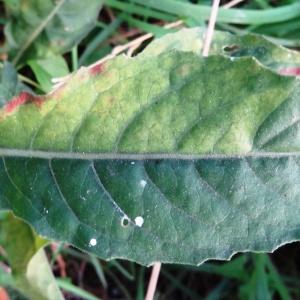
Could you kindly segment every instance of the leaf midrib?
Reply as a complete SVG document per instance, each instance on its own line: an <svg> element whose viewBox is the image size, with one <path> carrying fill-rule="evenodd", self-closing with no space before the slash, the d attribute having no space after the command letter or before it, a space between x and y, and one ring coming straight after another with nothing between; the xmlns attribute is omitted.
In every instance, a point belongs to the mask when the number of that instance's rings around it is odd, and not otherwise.
<svg viewBox="0 0 300 300"><path fill-rule="evenodd" d="M255 158L277 158L293 156L300 156L300 151L282 152L272 152L256 151L244 153L205 153L201 154L191 153L158 153L150 152L146 153L106 152L93 153L91 152L74 152L52 151L22 149L21 149L0 148L0 157L30 158L45 159L52 159L97 160L173 160L189 160L212 159L232 159Z"/></svg>

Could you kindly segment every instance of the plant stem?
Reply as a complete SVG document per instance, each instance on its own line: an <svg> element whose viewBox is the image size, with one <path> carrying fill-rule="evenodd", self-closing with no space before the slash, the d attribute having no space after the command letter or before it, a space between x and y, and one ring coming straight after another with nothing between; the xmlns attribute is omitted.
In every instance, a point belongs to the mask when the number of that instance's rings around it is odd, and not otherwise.
<svg viewBox="0 0 300 300"><path fill-rule="evenodd" d="M236 24L263 24L274 23L289 20L298 16L300 16L300 2L296 2L292 4L280 7L262 10L244 9L236 9L220 8L219 13L219 21L222 22ZM193 4L185 2L170 0L150 0L146 1L142 0L131 0L133 2L169 13L178 16L190 17L195 20L204 19L209 20L210 7L206 5Z"/></svg>
<svg viewBox="0 0 300 300"><path fill-rule="evenodd" d="M207 57L208 55L212 39L216 21L218 13L219 6L220 4L220 0L214 0L213 3L207 31L205 35L205 38L203 46L203 51L202 53L203 57Z"/></svg>
<svg viewBox="0 0 300 300"><path fill-rule="evenodd" d="M227 8L227 9L232 7L244 1L245 0L233 0L227 3L228 4L223 5L223 8Z"/></svg>
<svg viewBox="0 0 300 300"><path fill-rule="evenodd" d="M150 281L148 286L147 293L145 299L146 300L153 300L156 289L157 284L160 271L161 267L161 263L160 262L156 262L153 267L151 274Z"/></svg>
<svg viewBox="0 0 300 300"><path fill-rule="evenodd" d="M173 18L167 11L167 14L155 11L151 9L135 5L131 2L129 3L125 3L120 1L114 0L105 0L105 3L111 7L115 8L128 13L134 14L138 14L143 16L146 18L154 18L159 20L163 20L170 21L174 20L174 16Z"/></svg>
<svg viewBox="0 0 300 300"><path fill-rule="evenodd" d="M122 19L119 17L112 22L104 29L101 30L100 34L99 34L88 44L83 53L79 59L79 64L80 66L85 63L86 59L89 57L92 52L96 50L98 46L114 32L115 32L121 23Z"/></svg>
<svg viewBox="0 0 300 300"><path fill-rule="evenodd" d="M77 45L73 47L71 52L72 62L72 67L73 71L76 71L78 68L78 49Z"/></svg>

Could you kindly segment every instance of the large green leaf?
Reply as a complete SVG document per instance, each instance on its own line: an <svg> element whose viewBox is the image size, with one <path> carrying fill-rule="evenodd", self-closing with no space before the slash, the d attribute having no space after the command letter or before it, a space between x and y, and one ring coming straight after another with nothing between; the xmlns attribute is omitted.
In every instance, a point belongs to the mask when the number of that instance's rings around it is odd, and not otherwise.
<svg viewBox="0 0 300 300"><path fill-rule="evenodd" d="M92 252L105 259L118 257L133 260L143 264L149 264L155 261L198 264L210 258L224 259L239 251L271 251L283 244L300 238L298 211L300 207L299 166L300 133L299 128L300 104L300 82L298 78L276 74L252 57L226 57L222 55L203 58L192 52L169 50L153 56L144 54L135 58L119 57L103 64L80 70L58 89L45 97L36 97L24 92L3 107L0 116L0 153L2 157L0 169L0 208L11 210L32 225L38 233L47 238L69 242L82 249Z"/></svg>
<svg viewBox="0 0 300 300"><path fill-rule="evenodd" d="M43 58L48 54L59 54L68 50L77 43L94 27L98 14L103 2L102 0L89 0L88 6L85 1L77 0L62 0L58 1L50 0L5 0L6 9L10 19L5 28L6 41L10 56L13 58L15 54L20 55L20 51L28 42L33 36L37 36L32 46L26 55L31 58L39 57Z"/></svg>

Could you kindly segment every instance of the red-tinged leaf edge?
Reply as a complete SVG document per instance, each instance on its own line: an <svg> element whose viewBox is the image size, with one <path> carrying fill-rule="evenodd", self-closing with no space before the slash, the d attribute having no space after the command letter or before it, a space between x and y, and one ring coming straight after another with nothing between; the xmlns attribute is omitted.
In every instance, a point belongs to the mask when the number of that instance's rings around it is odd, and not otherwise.
<svg viewBox="0 0 300 300"><path fill-rule="evenodd" d="M28 92L21 92L20 94L12 98L4 107L4 109L5 113L9 114L14 112L16 110L22 105L29 102L36 104L37 106L41 106L43 102L42 97L38 96L36 96Z"/></svg>
<svg viewBox="0 0 300 300"><path fill-rule="evenodd" d="M283 68L279 70L279 74L289 76L300 76L300 67L286 67L288 68Z"/></svg>

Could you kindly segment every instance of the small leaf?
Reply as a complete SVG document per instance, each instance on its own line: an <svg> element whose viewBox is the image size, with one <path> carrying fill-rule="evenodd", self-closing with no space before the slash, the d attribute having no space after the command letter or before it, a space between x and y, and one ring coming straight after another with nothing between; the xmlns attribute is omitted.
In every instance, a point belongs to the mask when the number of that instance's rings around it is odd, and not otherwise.
<svg viewBox="0 0 300 300"><path fill-rule="evenodd" d="M13 282L8 282L19 290L30 299L35 299L56 300L63 299L56 283L42 247L47 242L35 235L30 226L15 217L11 214L8 214L0 219L0 244L6 251L8 260L12 269Z"/></svg>
<svg viewBox="0 0 300 300"><path fill-rule="evenodd" d="M66 76L69 72L67 64L63 57L58 55L56 56L52 56L47 58L41 59L30 60L28 63L31 68L33 71L38 81L45 92L50 92L53 86L52 79L55 78Z"/></svg>
<svg viewBox="0 0 300 300"><path fill-rule="evenodd" d="M6 272L1 268L0 269L0 286L14 286L14 282L13 277L12 275ZM1 300L1 296L0 298Z"/></svg>
<svg viewBox="0 0 300 300"><path fill-rule="evenodd" d="M0 69L0 107L1 107L8 101L16 95L23 91L29 91L31 90L18 80L18 76L16 71L11 63L5 61L2 69Z"/></svg>

